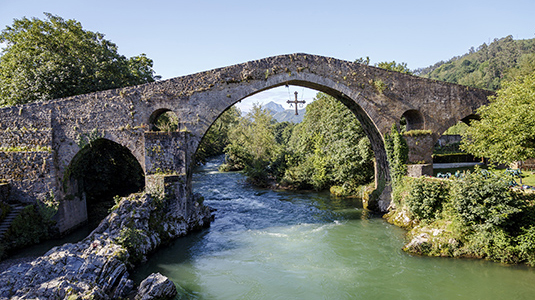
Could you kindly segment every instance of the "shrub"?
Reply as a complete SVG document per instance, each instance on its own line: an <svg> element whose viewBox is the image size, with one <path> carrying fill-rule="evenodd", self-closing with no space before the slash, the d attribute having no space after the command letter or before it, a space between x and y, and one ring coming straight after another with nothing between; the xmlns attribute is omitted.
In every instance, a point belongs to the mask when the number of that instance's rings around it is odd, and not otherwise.
<svg viewBox="0 0 535 300"><path fill-rule="evenodd" d="M25 207L17 217L13 221L10 228L7 232L5 238L6 244L10 244L10 248L18 248L38 243L43 240L49 237L49 228L51 224L50 220L45 219L40 213L40 210L33 205L30 205Z"/></svg>
<svg viewBox="0 0 535 300"><path fill-rule="evenodd" d="M461 180L456 181L452 188L452 196L453 204L459 215L464 222L469 225L506 226L511 219L512 216L520 212L518 198L515 193L511 191L506 181L494 176L489 175L489 173L477 170L472 173L467 173L465 177Z"/></svg>
<svg viewBox="0 0 535 300"><path fill-rule="evenodd" d="M518 238L518 246L521 258L526 261L529 266L535 266L535 226L531 225L528 229L523 228L522 231L523 232Z"/></svg>
<svg viewBox="0 0 535 300"><path fill-rule="evenodd" d="M442 210L443 203L447 200L449 190L449 186L446 181L421 179L416 181L413 186L407 199L407 205L412 215L419 220L435 219Z"/></svg>
<svg viewBox="0 0 535 300"><path fill-rule="evenodd" d="M140 248L144 242L145 236L142 230L126 226L122 228L116 240L117 243L127 249L128 253L130 254L129 258L130 262L134 265L142 260L144 256L141 252Z"/></svg>
<svg viewBox="0 0 535 300"><path fill-rule="evenodd" d="M488 227L482 226L477 226L475 231L467 237L467 244L465 249L469 255L505 263L519 263L519 250L514 246L513 239L506 231L499 227L495 226Z"/></svg>

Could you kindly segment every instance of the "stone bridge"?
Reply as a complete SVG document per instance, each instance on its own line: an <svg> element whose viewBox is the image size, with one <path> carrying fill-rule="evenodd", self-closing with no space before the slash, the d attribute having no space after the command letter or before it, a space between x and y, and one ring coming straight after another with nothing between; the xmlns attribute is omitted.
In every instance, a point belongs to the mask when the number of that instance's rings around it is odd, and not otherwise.
<svg viewBox="0 0 535 300"><path fill-rule="evenodd" d="M311 88L333 96L347 106L358 118L371 142L376 160L376 184L391 180L382 137L404 116L409 130L422 129L432 133L409 137L410 161L429 167L433 145L445 130L459 121L472 116L477 108L486 103L491 92L459 85L435 81L332 58L305 54L293 54L272 57L148 84L98 92L45 102L0 109L0 181L8 182L11 187L9 199L25 202L46 201L59 203L58 219L60 231L65 231L87 220L87 207L84 187L90 185L82 179L88 153L103 151L114 146L136 160L144 177L145 188L163 191L173 197L175 208L186 219L195 203L191 188L192 160L200 141L211 125L222 113L237 102L254 94L276 87L289 84ZM167 133L151 131L158 116L172 110L179 118L179 131ZM381 198L369 206L385 212L389 204L389 194L386 189Z"/></svg>

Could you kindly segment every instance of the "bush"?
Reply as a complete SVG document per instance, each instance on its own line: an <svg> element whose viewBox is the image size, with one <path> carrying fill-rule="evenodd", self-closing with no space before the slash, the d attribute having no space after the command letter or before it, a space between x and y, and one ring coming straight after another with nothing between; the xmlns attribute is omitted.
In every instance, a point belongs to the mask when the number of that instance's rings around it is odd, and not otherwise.
<svg viewBox="0 0 535 300"><path fill-rule="evenodd" d="M523 233L518 237L518 245L519 253L522 259L526 261L529 266L535 266L535 226L531 225L528 229L522 228Z"/></svg>
<svg viewBox="0 0 535 300"><path fill-rule="evenodd" d="M520 212L518 198L515 193L511 191L506 180L503 180L486 172L477 170L472 173L467 173L463 179L456 181L452 188L452 196L453 204L459 215L464 222L469 225L504 226L509 225L512 216Z"/></svg>
<svg viewBox="0 0 535 300"><path fill-rule="evenodd" d="M13 221L9 230L6 232L5 242L11 246L8 248L18 248L38 243L43 240L49 238L49 230L52 223L49 219L45 219L40 213L40 209L36 209L35 205L30 205L25 207L17 217Z"/></svg>
<svg viewBox="0 0 535 300"><path fill-rule="evenodd" d="M467 237L467 243L465 250L470 256L474 256L504 263L517 263L520 261L518 248L513 244L514 240L506 231L499 227L495 226L487 227L477 226L475 231Z"/></svg>
<svg viewBox="0 0 535 300"><path fill-rule="evenodd" d="M440 180L432 180L422 179L415 182L406 201L407 201L407 205L412 215L419 220L431 220L436 218L442 210L443 203L446 201L449 193L449 186L447 182Z"/></svg>

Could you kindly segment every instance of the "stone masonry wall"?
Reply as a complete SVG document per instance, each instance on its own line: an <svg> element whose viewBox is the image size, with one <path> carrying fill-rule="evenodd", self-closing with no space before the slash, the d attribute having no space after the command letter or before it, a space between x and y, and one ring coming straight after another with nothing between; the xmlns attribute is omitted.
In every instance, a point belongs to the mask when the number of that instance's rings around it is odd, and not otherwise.
<svg viewBox="0 0 535 300"><path fill-rule="evenodd" d="M409 163L432 163L432 155L434 146L432 134L424 134L422 135L418 135L414 136L406 135L404 137L406 141L409 148Z"/></svg>
<svg viewBox="0 0 535 300"><path fill-rule="evenodd" d="M50 129L44 130L28 130L22 129L24 130L0 130L0 151L2 148L7 149L38 149L47 148L51 151L52 136L52 132Z"/></svg>
<svg viewBox="0 0 535 300"><path fill-rule="evenodd" d="M9 183L11 187L11 191L9 201L17 201L29 203L34 203L37 199L41 200L49 196L50 192L54 193L55 187L55 182L52 174L53 162L53 156L51 152L45 151L26 151L22 152L0 152L0 179Z"/></svg>

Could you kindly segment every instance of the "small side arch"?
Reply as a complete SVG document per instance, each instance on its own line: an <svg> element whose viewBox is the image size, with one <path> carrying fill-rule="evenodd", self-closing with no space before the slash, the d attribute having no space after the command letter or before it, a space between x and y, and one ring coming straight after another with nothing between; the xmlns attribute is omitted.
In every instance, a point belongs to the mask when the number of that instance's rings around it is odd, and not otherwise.
<svg viewBox="0 0 535 300"><path fill-rule="evenodd" d="M176 131L179 129L178 126L179 121L177 116L171 109L165 108L161 108L156 110L151 114L149 118L150 130L153 131L164 131L168 132L172 131Z"/></svg>
<svg viewBox="0 0 535 300"><path fill-rule="evenodd" d="M402 115L402 119L404 118L406 122L406 129L407 131L414 130L421 130L425 129L425 121L423 116L420 111L416 110L408 110Z"/></svg>
<svg viewBox="0 0 535 300"><path fill-rule="evenodd" d="M80 204L79 209L71 212L77 216L69 216L77 219L80 224L87 220L91 227L95 227L107 215L109 209L114 205L113 196L124 196L143 190L145 183L144 172L139 162L128 148L105 138L100 138L87 145L76 154L67 168L63 178L63 189L66 200L79 200L86 205Z"/></svg>

